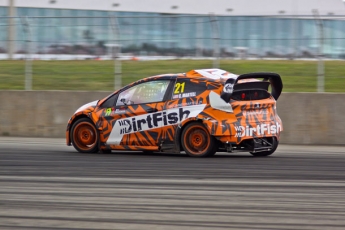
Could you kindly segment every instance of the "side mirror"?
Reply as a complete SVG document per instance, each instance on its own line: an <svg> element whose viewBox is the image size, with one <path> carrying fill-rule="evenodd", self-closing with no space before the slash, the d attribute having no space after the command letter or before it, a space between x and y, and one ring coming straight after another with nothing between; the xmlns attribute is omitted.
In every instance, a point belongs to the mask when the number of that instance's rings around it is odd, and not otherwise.
<svg viewBox="0 0 345 230"><path fill-rule="evenodd" d="M126 99L125 98L121 98L120 101L125 105L127 105Z"/></svg>

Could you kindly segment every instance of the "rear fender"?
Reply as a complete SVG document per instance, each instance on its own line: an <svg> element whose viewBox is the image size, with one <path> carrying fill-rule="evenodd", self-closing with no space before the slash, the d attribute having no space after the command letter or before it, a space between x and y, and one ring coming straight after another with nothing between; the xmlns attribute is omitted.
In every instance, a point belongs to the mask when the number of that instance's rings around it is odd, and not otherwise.
<svg viewBox="0 0 345 230"><path fill-rule="evenodd" d="M202 121L205 126L209 131L210 135L215 136L227 136L234 135L235 130L232 130L235 128L233 128L234 126L227 120L223 120L207 119L208 120L203 119Z"/></svg>
<svg viewBox="0 0 345 230"><path fill-rule="evenodd" d="M176 133L175 140L177 140L182 133L183 132L183 128L188 124L192 122L199 122L203 124L207 129L211 136L212 135L226 135L229 133L230 135L230 131L228 130L230 127L230 125L223 125L227 123L225 121L221 122L217 120L210 117L204 116L203 117L199 117L191 118L185 121L177 128ZM227 130L228 132L225 131Z"/></svg>
<svg viewBox="0 0 345 230"><path fill-rule="evenodd" d="M192 117L192 118L187 119L180 124L176 127L174 140L175 146L175 152L178 153L182 150L181 139L181 135L183 131L183 130L186 126L188 124L192 122L197 122L195 121L202 123L202 120L196 117Z"/></svg>

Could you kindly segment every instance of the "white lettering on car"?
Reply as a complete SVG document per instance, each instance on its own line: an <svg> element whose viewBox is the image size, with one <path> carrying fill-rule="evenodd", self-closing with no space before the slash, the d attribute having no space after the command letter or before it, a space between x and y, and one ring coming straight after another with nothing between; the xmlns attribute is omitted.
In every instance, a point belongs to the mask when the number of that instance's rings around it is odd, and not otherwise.
<svg viewBox="0 0 345 230"><path fill-rule="evenodd" d="M282 130L281 126L277 121L276 124L267 124L263 123L256 126L257 127L243 126L235 126L235 128L236 132L235 137L249 137L265 135L265 134L272 135L280 133Z"/></svg>
<svg viewBox="0 0 345 230"><path fill-rule="evenodd" d="M112 130L108 139L107 144L118 144L121 142L123 135L141 131L145 131L170 125L178 124L187 119L192 117L196 117L200 112L204 110L206 104L200 104L198 105L186 106L177 108L173 108L154 113L150 113L132 117L120 119L115 121Z"/></svg>

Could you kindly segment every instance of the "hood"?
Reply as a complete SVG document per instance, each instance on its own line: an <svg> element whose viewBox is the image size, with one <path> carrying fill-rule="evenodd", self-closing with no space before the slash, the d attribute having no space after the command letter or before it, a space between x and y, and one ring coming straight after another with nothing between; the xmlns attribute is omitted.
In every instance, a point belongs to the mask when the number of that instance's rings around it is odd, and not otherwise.
<svg viewBox="0 0 345 230"><path fill-rule="evenodd" d="M98 100L90 102L86 104L85 104L77 109L75 113L77 113L88 108L89 107L95 107L97 104Z"/></svg>

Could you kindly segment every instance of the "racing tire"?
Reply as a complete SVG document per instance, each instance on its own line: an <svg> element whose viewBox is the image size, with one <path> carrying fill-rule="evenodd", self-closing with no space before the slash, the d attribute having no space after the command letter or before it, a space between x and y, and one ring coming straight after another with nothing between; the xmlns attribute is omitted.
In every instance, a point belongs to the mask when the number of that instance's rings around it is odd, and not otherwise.
<svg viewBox="0 0 345 230"><path fill-rule="evenodd" d="M263 157L268 156L274 153L276 150L278 146L279 142L276 137L273 137L272 140L273 144L273 148L272 149L268 151L257 152L253 153L255 152L250 152L253 156L258 157Z"/></svg>
<svg viewBox="0 0 345 230"><path fill-rule="evenodd" d="M99 134L95 126L92 121L88 118L81 118L76 121L73 125L71 129L70 136L72 144L77 151L81 153L97 153L99 150Z"/></svg>
<svg viewBox="0 0 345 230"><path fill-rule="evenodd" d="M217 147L216 143L216 139L212 136L210 134L204 125L198 122L192 122L194 123L189 123L183 130L181 136L181 144L183 149L186 153L188 156L195 157L208 157L212 156L216 153Z"/></svg>

